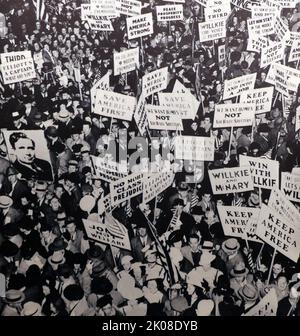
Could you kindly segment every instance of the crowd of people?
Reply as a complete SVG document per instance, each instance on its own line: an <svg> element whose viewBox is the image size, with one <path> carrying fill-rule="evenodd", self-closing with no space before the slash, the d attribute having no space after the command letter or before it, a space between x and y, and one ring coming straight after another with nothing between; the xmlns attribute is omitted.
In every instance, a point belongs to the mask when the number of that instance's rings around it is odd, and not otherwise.
<svg viewBox="0 0 300 336"><path fill-rule="evenodd" d="M208 172L212 168L239 167L239 154L279 161L280 172L290 172L300 164L300 136L295 127L296 111L300 104L299 92L290 92L289 104L274 90L271 111L256 115L255 125L232 130L225 128L213 129L215 106L223 102L224 81L248 74L257 73L255 89L273 86L266 81L269 67L260 68L260 54L247 50L248 32L246 23L252 12L232 5L226 26L226 37L208 42L199 42L198 23L205 22L204 7L196 1L186 0L184 4L184 20L166 22L156 21L156 6L167 2L155 0L142 1L142 13L153 13L154 33L138 39L128 39L124 14L111 19L114 31L92 31L86 21L81 20L80 1L44 1L48 20L36 20L36 8L31 0L0 0L0 7L6 19L0 42L0 53L30 50L35 64L36 79L5 85L1 80L0 135L0 279L1 283L0 316L239 316L246 314L266 296L271 289L275 289L278 301L277 316L300 315L300 266L278 252L272 263L273 249L262 241L246 244L245 240L224 235L217 208L218 204L258 208L269 200L270 190L265 189L233 194L213 195ZM200 103L194 120L184 120L182 132L148 130L141 135L134 119L129 122L102 116L93 108L90 93L94 84L108 73L110 90L138 98L141 94L141 80L144 75L164 67L168 67L169 79L165 92L172 92L175 81L181 82ZM147 144L149 151L156 149L155 164L143 155L129 168L129 174L151 166L156 173L165 167L174 168L175 177L172 185L147 204L141 194L112 209L112 216L126 227L130 241L131 251L89 239L82 220L89 219L105 224L105 210L98 203L110 193L110 183L99 176L93 166L92 156L120 162L118 148L141 136ZM190 169L200 162L191 161L188 165L174 158L175 140L178 136L214 137L215 143L214 161L202 163L200 176ZM113 53L137 47L141 48L139 68L124 75L113 75ZM35 154L38 143L30 138L27 131L43 130L50 161L39 159ZM282 8L281 17L292 30L300 11L299 5L294 8ZM221 45L227 46L225 60L221 65L218 50ZM143 151L145 142L141 141L134 150L129 148L126 159L137 150ZM13 163L8 151L8 142L18 157ZM145 99L150 104L158 104L157 93ZM74 68L80 68L80 82L75 77ZM296 68L297 62L289 63L286 55L285 65ZM168 156L161 155L164 147L169 149ZM8 140L3 134L11 130ZM274 42L277 36L269 36Z"/></svg>

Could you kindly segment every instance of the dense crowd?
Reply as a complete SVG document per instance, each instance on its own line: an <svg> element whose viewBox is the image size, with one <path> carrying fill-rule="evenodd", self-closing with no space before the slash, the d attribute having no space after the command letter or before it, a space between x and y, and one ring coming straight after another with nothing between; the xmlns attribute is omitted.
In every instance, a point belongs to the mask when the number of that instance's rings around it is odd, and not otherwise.
<svg viewBox="0 0 300 336"><path fill-rule="evenodd" d="M270 112L256 115L255 125L236 129L212 128L215 106L221 103L225 80L257 72L255 89L272 86L266 80L269 68L260 68L260 54L247 51L249 11L233 6L226 27L226 38L207 42L199 43L198 23L204 22L204 8L196 1L184 1L184 21L156 22L155 7L166 2L153 0L143 3L142 13L154 13L154 34L128 41L125 15L111 19L114 31L94 31L81 18L80 1L45 1L48 21L36 20L36 9L30 0L0 0L0 7L6 19L0 42L0 53L27 50L32 51L36 72L36 79L8 85L1 83L0 129L13 132L9 139L9 145L23 155L25 163L13 162L8 154L8 143L1 131L0 134L0 281L5 284L0 301L0 316L119 316L124 315L240 316L250 311L274 287L278 300L277 316L300 315L300 266L277 252L272 263L273 249L266 244L225 236L217 209L217 204L253 207L259 207L268 201L270 190L256 188L252 191L220 195L213 195L208 172L212 168L239 167L239 155L268 158L279 162L281 172L290 172L300 164L300 132L295 132L296 111L300 103L298 92L291 93L289 102L275 91ZM97 242L88 238L83 223L83 218L104 222L104 210L99 207L99 201L109 194L109 183L96 173L90 156L106 158L120 162L119 148L135 137L143 137L150 151L156 149L155 164L143 155L129 168L129 173L143 170L145 165L158 171L164 167L174 168L175 177L172 185L146 205L139 195L113 209L112 214L128 231L131 251ZM164 92L172 92L175 81L180 81L200 103L195 120L184 120L182 132L147 130L141 135L134 121L124 121L101 116L93 110L90 92L94 84L108 72L110 90L139 98L141 91L141 79L146 73L168 66L169 82ZM199 176L190 170L197 162L185 165L173 155L176 136L213 136L215 141L214 162L204 162ZM113 76L113 53L140 46L140 65L136 70L123 75ZM38 144L27 136L27 130L43 130L51 163L34 157L34 151ZM281 16L292 30L300 11L299 5L295 8L282 8ZM224 64L220 64L218 50L221 45L227 46ZM143 151L144 141L128 151L126 159L137 150ZM146 98L148 104L157 104L157 94ZM76 80L74 68L80 68L80 81ZM289 63L286 56L285 65L296 68L297 62ZM161 155L164 147L169 149L168 155Z"/></svg>

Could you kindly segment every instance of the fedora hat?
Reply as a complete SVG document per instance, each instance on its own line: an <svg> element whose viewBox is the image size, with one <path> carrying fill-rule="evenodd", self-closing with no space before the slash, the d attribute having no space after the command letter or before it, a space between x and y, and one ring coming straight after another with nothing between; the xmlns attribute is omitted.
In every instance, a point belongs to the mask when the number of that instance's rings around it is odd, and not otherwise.
<svg viewBox="0 0 300 336"><path fill-rule="evenodd" d="M4 301L9 304L15 304L22 303L25 299L25 295L22 291L13 289L11 289L6 292L6 293Z"/></svg>
<svg viewBox="0 0 300 336"><path fill-rule="evenodd" d="M104 295L108 294L113 290L113 286L111 282L106 277L102 276L103 277L99 277L92 279L91 284L91 292L96 294L99 295Z"/></svg>
<svg viewBox="0 0 300 336"><path fill-rule="evenodd" d="M122 257L121 261L121 265L123 265L132 261L133 259L130 255L126 255Z"/></svg>
<svg viewBox="0 0 300 336"><path fill-rule="evenodd" d="M64 289L63 294L66 299L70 301L77 301L81 300L84 296L84 292L82 288L78 285L74 284L71 284Z"/></svg>
<svg viewBox="0 0 300 336"><path fill-rule="evenodd" d="M0 255L4 256L5 257L12 257L16 256L19 251L19 249L17 245L12 242L8 240L6 240L1 244L0 249Z"/></svg>
<svg viewBox="0 0 300 336"><path fill-rule="evenodd" d="M189 308L189 305L186 298L182 296L180 296L175 298L169 303L171 304L171 308L175 311L181 313L185 311L185 310Z"/></svg>
<svg viewBox="0 0 300 336"><path fill-rule="evenodd" d="M203 250L201 251L212 251L213 249L213 242L209 241L204 241L201 249Z"/></svg>
<svg viewBox="0 0 300 336"><path fill-rule="evenodd" d="M23 309L21 312L21 316L41 316L41 312L42 308L40 304L37 303L32 301L29 301L24 304Z"/></svg>
<svg viewBox="0 0 300 336"><path fill-rule="evenodd" d="M211 263L216 257L215 255L209 252L203 252L200 258L199 265L202 266L210 265Z"/></svg>
<svg viewBox="0 0 300 336"><path fill-rule="evenodd" d="M224 252L228 253L237 251L240 247L240 245L236 238L230 238L226 240L222 243L222 248L224 251Z"/></svg>
<svg viewBox="0 0 300 336"><path fill-rule="evenodd" d="M5 209L9 208L13 203L13 201L11 197L5 195L1 195L3 196L0 196L0 208Z"/></svg>
<svg viewBox="0 0 300 336"><path fill-rule="evenodd" d="M250 284L245 284L243 287L238 290L238 294L243 298L248 301L256 301L259 295L258 291L256 287Z"/></svg>
<svg viewBox="0 0 300 336"><path fill-rule="evenodd" d="M186 277L186 283L197 287L202 287L201 280L200 282L199 276L199 272L196 272L198 271L194 269L188 273Z"/></svg>
<svg viewBox="0 0 300 336"><path fill-rule="evenodd" d="M58 265L63 264L65 263L65 259L62 253L57 253L57 251L55 251L52 256L51 255L48 259L48 261L52 264Z"/></svg>
<svg viewBox="0 0 300 336"><path fill-rule="evenodd" d="M214 306L214 301L210 299L206 299L202 300L198 303L196 311L197 316L210 316L213 310Z"/></svg>
<svg viewBox="0 0 300 336"><path fill-rule="evenodd" d="M118 282L117 286L117 290L121 295L124 299L130 300L134 300L143 297L143 293L142 290L136 287L135 286L135 279L133 278L129 275L124 275Z"/></svg>
<svg viewBox="0 0 300 336"><path fill-rule="evenodd" d="M87 258L90 259L102 258L104 257L104 253L100 246L96 245L95 245L91 247L87 250Z"/></svg>
<svg viewBox="0 0 300 336"><path fill-rule="evenodd" d="M109 295L104 295L104 296L98 299L97 302L97 306L98 308L102 308L109 304L112 304L112 297Z"/></svg>
<svg viewBox="0 0 300 336"><path fill-rule="evenodd" d="M236 277L241 277L246 276L249 272L250 271L246 268L244 263L243 262L239 262L241 263L236 264L232 270L231 269L231 273L230 271L231 276Z"/></svg>
<svg viewBox="0 0 300 336"><path fill-rule="evenodd" d="M68 244L65 242L63 238L55 238L55 239L49 246L49 251L53 252L63 250L67 247Z"/></svg>

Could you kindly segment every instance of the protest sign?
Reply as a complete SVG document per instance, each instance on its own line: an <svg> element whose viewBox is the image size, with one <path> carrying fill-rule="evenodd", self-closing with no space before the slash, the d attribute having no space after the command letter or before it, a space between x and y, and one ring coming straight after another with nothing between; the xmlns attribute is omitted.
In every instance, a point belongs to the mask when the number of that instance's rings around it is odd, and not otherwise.
<svg viewBox="0 0 300 336"><path fill-rule="evenodd" d="M255 107L255 112L256 114L265 113L271 111L272 104L272 100L274 89L274 87L265 87L267 88L256 89L242 93L240 97L241 101L249 104L253 104Z"/></svg>
<svg viewBox="0 0 300 336"><path fill-rule="evenodd" d="M220 67L224 68L226 65L226 47L225 45L222 45L218 46L218 60Z"/></svg>
<svg viewBox="0 0 300 336"><path fill-rule="evenodd" d="M288 200L284 193L278 189L273 189L270 195L268 203L268 206L272 209L280 216L288 221L292 222L290 223L295 223L300 229L300 214L296 207Z"/></svg>
<svg viewBox="0 0 300 336"><path fill-rule="evenodd" d="M290 33L288 25L283 21L281 17L277 16L276 17L274 27L274 32L276 35L279 41L283 41L289 39L289 33Z"/></svg>
<svg viewBox="0 0 300 336"><path fill-rule="evenodd" d="M253 6L251 10L252 18L253 19L260 19L266 17L274 16L276 15L278 11L276 7L262 6Z"/></svg>
<svg viewBox="0 0 300 336"><path fill-rule="evenodd" d="M220 7L221 6L210 6L205 8L205 21L226 20L229 15L230 15L231 9L230 4L228 1L226 5L226 3Z"/></svg>
<svg viewBox="0 0 300 336"><path fill-rule="evenodd" d="M90 4L92 12L93 11L99 11L103 17L117 17L116 4L115 0L90 0Z"/></svg>
<svg viewBox="0 0 300 336"><path fill-rule="evenodd" d="M277 316L278 298L275 288L271 288L267 294L261 299L259 303L252 308L246 313L240 316Z"/></svg>
<svg viewBox="0 0 300 336"><path fill-rule="evenodd" d="M300 200L300 176L298 175L292 174L288 172L282 172L281 175L281 190L290 201L298 202L299 204Z"/></svg>
<svg viewBox="0 0 300 336"><path fill-rule="evenodd" d="M145 110L145 106L146 102L144 97L143 94L141 94L138 101L134 114L134 119L141 135L143 135L145 131L147 123L147 115Z"/></svg>
<svg viewBox="0 0 300 336"><path fill-rule="evenodd" d="M267 48L269 44L269 40L266 38L262 36L258 36L260 37L249 37L247 46L247 50L249 51L253 51L259 53L261 52L263 48Z"/></svg>
<svg viewBox="0 0 300 336"><path fill-rule="evenodd" d="M259 19L249 19L248 18L247 23L249 34L250 37L260 36L264 36L272 34L274 34L274 24L275 20L274 16L269 16Z"/></svg>
<svg viewBox="0 0 300 336"><path fill-rule="evenodd" d="M273 45L262 49L261 52L261 67L265 67L272 63L275 63L283 59L284 54L284 50L285 48L283 43L281 42L280 42Z"/></svg>
<svg viewBox="0 0 300 336"><path fill-rule="evenodd" d="M102 17L94 15L87 15L87 21L91 30L100 31L114 31L111 21Z"/></svg>
<svg viewBox="0 0 300 336"><path fill-rule="evenodd" d="M222 38L226 37L226 20L222 19L220 20L213 21L207 22L203 22L198 24L200 42L212 41L213 40Z"/></svg>
<svg viewBox="0 0 300 336"><path fill-rule="evenodd" d="M142 5L140 1L134 0L115 0L116 4L116 11L120 14L128 16L136 16L141 14L141 9Z"/></svg>
<svg viewBox="0 0 300 336"><path fill-rule="evenodd" d="M150 201L165 190L172 185L174 178L174 173L171 171L165 171L155 174L151 174L143 179L143 202L146 203L150 202Z"/></svg>
<svg viewBox="0 0 300 336"><path fill-rule="evenodd" d="M300 40L294 40L291 48L289 57L288 61L291 62L298 61L300 58Z"/></svg>
<svg viewBox="0 0 300 336"><path fill-rule="evenodd" d="M239 192L250 191L254 189L253 185L253 181L251 176L250 167L234 167L232 168L228 168L214 169L208 171L213 192L215 195L222 194L234 193Z"/></svg>
<svg viewBox="0 0 300 336"><path fill-rule="evenodd" d="M297 262L299 257L300 247L300 232L299 227L296 226L280 216L272 209L264 204L262 206L259 216L256 234L263 240L268 244L291 260Z"/></svg>
<svg viewBox="0 0 300 336"><path fill-rule="evenodd" d="M143 179L144 177L142 173L136 173L128 175L128 176L113 182L110 185L111 202L113 207L114 206L120 204L142 193L143 191Z"/></svg>
<svg viewBox="0 0 300 336"><path fill-rule="evenodd" d="M172 21L183 20L183 5L165 5L161 6L156 6L157 21Z"/></svg>
<svg viewBox="0 0 300 336"><path fill-rule="evenodd" d="M253 124L255 112L255 107L253 104L243 103L237 104L219 104L215 106L215 110L213 126L215 128L238 127L250 126Z"/></svg>
<svg viewBox="0 0 300 336"><path fill-rule="evenodd" d="M249 11L251 11L253 4L256 4L260 1L256 0L231 0L231 3L235 6L243 9Z"/></svg>
<svg viewBox="0 0 300 336"><path fill-rule="evenodd" d="M131 247L129 239L127 230L122 224L118 222L121 226L119 227L124 230L122 235L112 235L107 228L108 224L107 219L105 224L97 222L92 221L87 219L83 219L84 228L87 234L88 238L96 241L102 243L118 247L119 248L127 250L131 250ZM113 221L116 219L110 220Z"/></svg>
<svg viewBox="0 0 300 336"><path fill-rule="evenodd" d="M273 69L274 78L274 82L276 90L282 94L282 95L287 96L289 95L287 79L287 73L285 69L282 65L275 63Z"/></svg>
<svg viewBox="0 0 300 336"><path fill-rule="evenodd" d="M193 104L194 100L192 102L189 98L189 96L183 93L158 93L159 101L160 105L169 109L170 110L176 111L176 115L177 115L182 119L194 119L197 111L195 113L195 108Z"/></svg>
<svg viewBox="0 0 300 336"><path fill-rule="evenodd" d="M180 113L172 108L163 106L151 105L147 104L146 106L145 104L145 110L148 120L148 124L150 129L165 130L183 130L182 119L181 121Z"/></svg>
<svg viewBox="0 0 300 336"><path fill-rule="evenodd" d="M113 56L114 60L114 76L126 73L134 70L139 67L139 47L136 48L127 50L126 50L122 52L114 52Z"/></svg>
<svg viewBox="0 0 300 336"><path fill-rule="evenodd" d="M223 100L229 99L237 96L246 91L253 90L254 88L257 73L252 74L246 75L231 79L232 80L225 80L224 87Z"/></svg>
<svg viewBox="0 0 300 336"><path fill-rule="evenodd" d="M300 40L300 32L298 32L290 31L289 33L289 37L285 41L286 46L292 47L294 41Z"/></svg>
<svg viewBox="0 0 300 336"><path fill-rule="evenodd" d="M3 84L10 84L27 80L35 78L36 74L33 59L30 51L21 51L19 52L10 52L1 54L1 71L3 78Z"/></svg>
<svg viewBox="0 0 300 336"><path fill-rule="evenodd" d="M197 112L199 108L200 104L200 103L190 91L178 80L176 80L174 85L172 93L175 94L184 94L186 98L186 102L187 100L191 105L191 109L189 113L190 113L191 119L194 119Z"/></svg>
<svg viewBox="0 0 300 336"><path fill-rule="evenodd" d="M113 208L114 209L111 204L111 197L110 193L103 197L102 197L98 200L97 205L98 213L99 215L103 215L105 212L108 213L112 212Z"/></svg>
<svg viewBox="0 0 300 336"><path fill-rule="evenodd" d="M230 236L250 240L250 241L261 242L261 240L255 235L256 229L256 225L253 231L247 231L249 227L249 221L251 220L252 224L256 222L259 216L260 209L258 208L243 207L233 206L228 206L218 205L217 207L220 221L222 225L223 231L225 236Z"/></svg>
<svg viewBox="0 0 300 336"><path fill-rule="evenodd" d="M185 136L177 136L175 140L175 158L178 159L189 160L210 161L214 161L214 138L212 137Z"/></svg>
<svg viewBox="0 0 300 336"><path fill-rule="evenodd" d="M108 182L115 181L126 176L127 174L127 166L122 165L116 162L99 157L93 156L91 156L94 168L97 176L98 176L103 180Z"/></svg>
<svg viewBox="0 0 300 336"><path fill-rule="evenodd" d="M91 5L89 4L81 4L81 19L82 21L86 21L88 16L93 15L101 16L101 10L95 10L95 8L92 12L91 7Z"/></svg>
<svg viewBox="0 0 300 336"><path fill-rule="evenodd" d="M146 13L148 14L137 15L126 19L128 38L128 39L132 39L149 35L153 34L153 22L152 13Z"/></svg>
<svg viewBox="0 0 300 336"><path fill-rule="evenodd" d="M92 87L90 91L91 99L91 103L93 113L94 111L95 106L96 94L97 90L101 90L110 91L109 80L109 73L107 72L106 74L97 81L95 83Z"/></svg>
<svg viewBox="0 0 300 336"><path fill-rule="evenodd" d="M246 166L250 166L251 174L253 178L254 187L258 187L272 190L274 188L279 186L279 163L278 161L261 158L245 156L244 154L239 156L240 167Z"/></svg>
<svg viewBox="0 0 300 336"><path fill-rule="evenodd" d="M168 81L168 67L165 67L151 72L143 76L142 81L142 91L145 97L149 97L148 96L165 89L167 87Z"/></svg>
<svg viewBox="0 0 300 336"><path fill-rule="evenodd" d="M131 121L135 109L136 103L136 98L131 96L121 94L109 91L101 90L97 90L96 92L95 109L95 113L100 115L124 120Z"/></svg>

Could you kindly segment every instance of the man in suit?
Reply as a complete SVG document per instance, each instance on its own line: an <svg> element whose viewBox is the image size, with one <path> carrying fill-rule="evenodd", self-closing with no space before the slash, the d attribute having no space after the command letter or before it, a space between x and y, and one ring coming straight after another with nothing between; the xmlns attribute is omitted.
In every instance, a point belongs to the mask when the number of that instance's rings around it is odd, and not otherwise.
<svg viewBox="0 0 300 336"><path fill-rule="evenodd" d="M143 251L143 250L146 246L150 246L152 242L152 240L149 236L147 231L147 227L146 223L142 222L137 222L139 223L135 223L138 225L137 230L137 236L131 239L132 253L132 255L135 261L144 262L145 260L145 255Z"/></svg>
<svg viewBox="0 0 300 336"><path fill-rule="evenodd" d="M35 151L35 142L31 139L23 132L13 132L9 137L9 141L14 151L16 158L15 162L13 164L14 168L19 171L23 178L28 179L44 180L48 181L52 181L53 179L52 169L50 163L44 160L36 158Z"/></svg>
<svg viewBox="0 0 300 336"><path fill-rule="evenodd" d="M189 245L184 246L181 248L181 252L183 256L184 260L183 258L184 263L183 270L184 272L189 273L193 268L198 266L200 258L202 253L200 245L200 239L198 235L197 234L193 234L189 236L188 241Z"/></svg>
<svg viewBox="0 0 300 336"><path fill-rule="evenodd" d="M4 195L0 196L0 226L5 225L11 223L15 223L19 222L22 219L23 215L22 211L13 207L13 202L12 198L8 196Z"/></svg>

